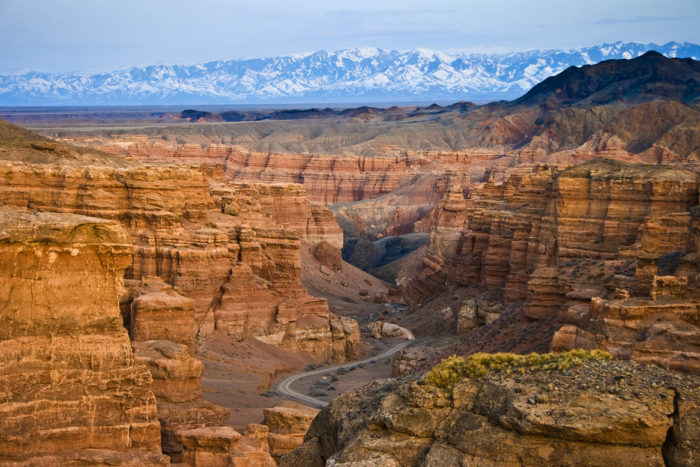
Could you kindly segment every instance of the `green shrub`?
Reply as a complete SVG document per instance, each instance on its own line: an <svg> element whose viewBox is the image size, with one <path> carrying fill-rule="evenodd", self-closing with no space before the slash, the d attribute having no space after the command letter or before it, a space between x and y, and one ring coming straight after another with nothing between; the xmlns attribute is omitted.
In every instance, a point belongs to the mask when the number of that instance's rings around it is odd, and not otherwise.
<svg viewBox="0 0 700 467"><path fill-rule="evenodd" d="M465 358L454 355L444 360L429 371L423 378L425 383L450 391L460 381L465 378L478 378L486 375L491 372L503 372L509 374L516 371L523 373L528 371L547 370L565 370L591 360L607 360L613 358L608 352L600 350L584 350L578 349L565 352L540 354L532 353L525 355L509 353L477 353Z"/></svg>

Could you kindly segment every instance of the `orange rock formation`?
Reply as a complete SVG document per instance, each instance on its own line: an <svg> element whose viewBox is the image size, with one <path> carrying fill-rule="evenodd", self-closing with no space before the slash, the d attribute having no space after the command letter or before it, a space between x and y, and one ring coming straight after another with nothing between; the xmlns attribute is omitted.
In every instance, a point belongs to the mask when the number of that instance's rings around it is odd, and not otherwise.
<svg viewBox="0 0 700 467"><path fill-rule="evenodd" d="M46 211L77 213L119 220L129 233L134 246L131 263L126 272L127 279L139 281L152 276L160 277L180 294L192 300L199 334L205 336L218 328L237 339L256 337L296 350L308 351L320 359L342 360L353 354L357 341L356 326L331 314L325 301L309 296L301 284L299 256L301 238L312 242L324 240L339 247L342 243L342 234L326 208L311 205L298 185L263 186L259 185L209 184L209 179L199 170L176 167L137 167L122 169L102 167L74 168L3 163L0 168L5 181L0 188L5 204ZM153 319L157 319L155 313L148 311L149 296L130 305L133 314L132 333L150 335L149 339L161 339L165 330L157 331L153 320L148 324L141 318L150 312ZM257 309L249 307L249 299L260 294L265 297L265 307ZM171 336L174 341L187 344L189 336ZM230 323L235 321L242 325L234 333Z"/></svg>
<svg viewBox="0 0 700 467"><path fill-rule="evenodd" d="M693 294L697 273L694 208L698 203L698 177L694 172L661 166L632 165L606 160L597 160L565 170L537 167L526 173L515 173L503 184L487 183L467 200L456 186L447 194L432 218L431 241L418 279L402 278L406 294L415 305L450 284L501 290L505 302L523 302L525 315L531 319L562 319L570 324L555 337L554 347L561 349L579 347L603 347L620 356L656 362L697 373L700 353L695 340L700 333L697 323L697 294ZM664 273L662 263L669 253L678 257L672 271Z"/></svg>
<svg viewBox="0 0 700 467"><path fill-rule="evenodd" d="M97 466L120 461L124 465L166 465L168 460L160 452L160 427L156 414L156 401L151 390L151 375L145 367L136 363L127 332L122 324L118 304L124 269L130 264L131 248L128 235L118 222L75 215L24 212L4 209L0 212L0 275L2 282L0 301L3 305L0 347L0 463L27 462L33 465L64 465L81 462Z"/></svg>

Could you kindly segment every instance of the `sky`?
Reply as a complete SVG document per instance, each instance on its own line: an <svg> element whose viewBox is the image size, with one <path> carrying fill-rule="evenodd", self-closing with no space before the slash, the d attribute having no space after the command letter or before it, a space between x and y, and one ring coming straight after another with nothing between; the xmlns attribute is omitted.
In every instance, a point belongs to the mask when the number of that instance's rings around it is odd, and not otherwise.
<svg viewBox="0 0 700 467"><path fill-rule="evenodd" d="M700 0L414 0L275 0L0 0L0 73L27 71L65 72L70 71L97 72L149 64L192 64L221 59L261 57L369 46L393 49L427 48L439 50L465 50L477 52L502 52L540 48L570 48L620 40L664 43L672 40L700 43Z"/></svg>

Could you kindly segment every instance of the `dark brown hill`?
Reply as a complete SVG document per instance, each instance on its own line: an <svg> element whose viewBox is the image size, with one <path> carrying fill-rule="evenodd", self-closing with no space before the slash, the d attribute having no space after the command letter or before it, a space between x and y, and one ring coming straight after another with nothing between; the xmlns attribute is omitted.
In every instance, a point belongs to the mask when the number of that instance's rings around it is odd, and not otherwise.
<svg viewBox="0 0 700 467"><path fill-rule="evenodd" d="M638 57L628 60L610 60L580 67L571 67L560 73L545 80L531 89L527 94L511 103L511 105L545 105L550 108L574 105L584 106L601 105L619 102L639 103L659 99L674 100L689 104L696 103L700 95L700 62L688 58L684 59L668 58L657 52L650 51Z"/></svg>

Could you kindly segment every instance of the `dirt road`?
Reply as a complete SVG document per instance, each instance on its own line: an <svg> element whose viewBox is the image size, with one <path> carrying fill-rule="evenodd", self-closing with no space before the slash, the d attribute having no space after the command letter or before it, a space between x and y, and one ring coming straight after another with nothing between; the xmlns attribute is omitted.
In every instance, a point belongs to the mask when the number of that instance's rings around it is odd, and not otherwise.
<svg viewBox="0 0 700 467"><path fill-rule="evenodd" d="M398 344L377 355L361 360L319 369L297 374L288 377L281 381L276 387L277 392L284 396L315 408L322 408L328 405L328 402L294 391L290 386L298 380L306 377L320 375L343 369L351 369L360 365L387 358L416 341L406 341Z"/></svg>

